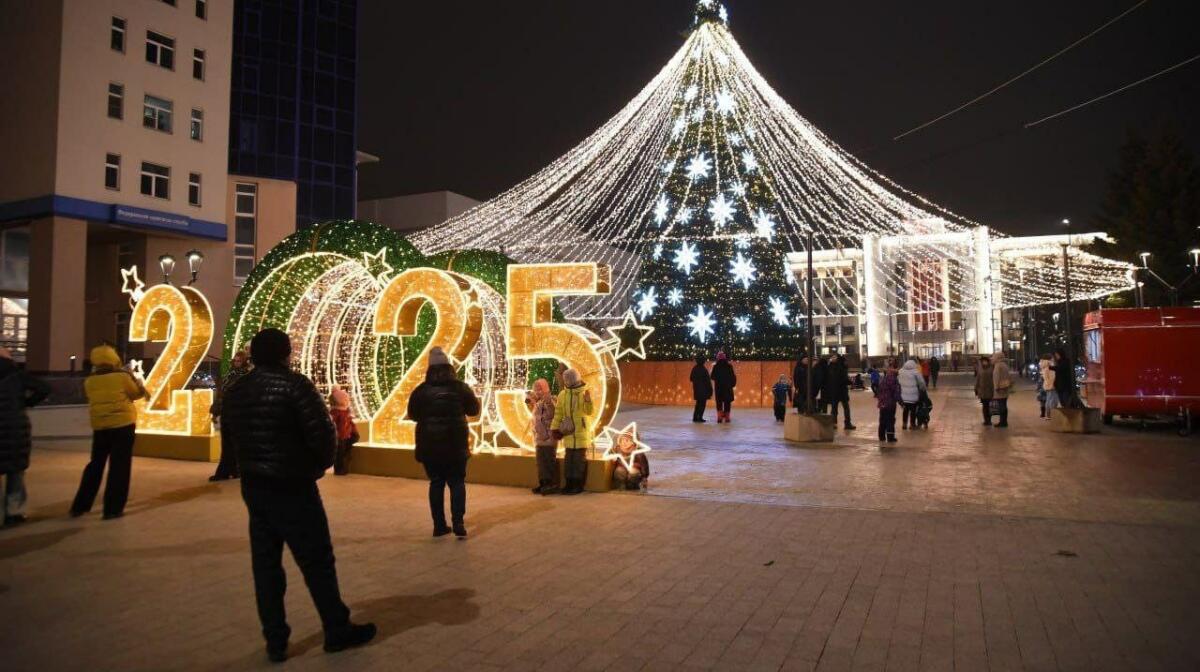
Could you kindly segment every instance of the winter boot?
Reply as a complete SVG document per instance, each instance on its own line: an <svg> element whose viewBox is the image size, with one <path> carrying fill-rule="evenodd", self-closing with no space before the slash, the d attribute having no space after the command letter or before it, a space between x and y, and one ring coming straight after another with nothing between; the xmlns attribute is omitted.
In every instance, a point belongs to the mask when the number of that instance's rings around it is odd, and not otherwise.
<svg viewBox="0 0 1200 672"><path fill-rule="evenodd" d="M326 633L324 645L324 650L329 653L339 652L349 648L363 645L372 640L376 635L377 630L374 623L358 624L348 623L345 627L334 633Z"/></svg>
<svg viewBox="0 0 1200 672"><path fill-rule="evenodd" d="M453 531L456 537L461 539L467 537L467 531L465 525L463 521L454 521L453 524Z"/></svg>

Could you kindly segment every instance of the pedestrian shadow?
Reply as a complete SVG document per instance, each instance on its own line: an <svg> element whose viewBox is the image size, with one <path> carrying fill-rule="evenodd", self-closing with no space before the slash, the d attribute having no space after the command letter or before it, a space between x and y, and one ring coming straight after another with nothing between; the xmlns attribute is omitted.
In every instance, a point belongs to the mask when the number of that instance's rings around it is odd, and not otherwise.
<svg viewBox="0 0 1200 672"><path fill-rule="evenodd" d="M92 551L78 554L82 557L119 557L154 558L189 557L208 555L226 555L249 552L248 536L237 538L222 538L204 539L178 544L159 546Z"/></svg>
<svg viewBox="0 0 1200 672"><path fill-rule="evenodd" d="M216 483L209 483L204 485L194 486L161 493L145 500L140 500L130 503L125 512L126 516L136 515L173 505L187 502L211 494L217 494L221 492L221 486Z"/></svg>
<svg viewBox="0 0 1200 672"><path fill-rule="evenodd" d="M374 622L379 630L376 638L369 646L377 644L407 631L427 625L455 626L464 625L477 619L481 612L480 607L472 601L477 593L473 589L457 588L426 595L396 595L362 601L350 605L354 620L361 623ZM322 647L324 640L323 633L319 631L292 642L288 651L289 658L301 656L313 649ZM265 654L259 649L253 653L230 662L217 669L223 670L252 668L265 665Z"/></svg>
<svg viewBox="0 0 1200 672"><path fill-rule="evenodd" d="M529 519L539 514L554 509L554 503L543 496L531 501L504 505L485 509L476 514L469 515L466 521L472 536L476 536L484 534L492 528Z"/></svg>
<svg viewBox="0 0 1200 672"><path fill-rule="evenodd" d="M49 548L82 531L82 527L69 527L53 531L28 534L17 536L0 535L0 560L8 559Z"/></svg>

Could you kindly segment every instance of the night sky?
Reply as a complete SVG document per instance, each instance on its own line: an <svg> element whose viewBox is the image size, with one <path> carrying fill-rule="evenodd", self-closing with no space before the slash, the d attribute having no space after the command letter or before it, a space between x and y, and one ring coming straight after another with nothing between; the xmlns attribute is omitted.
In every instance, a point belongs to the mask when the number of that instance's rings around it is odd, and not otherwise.
<svg viewBox="0 0 1200 672"><path fill-rule="evenodd" d="M1129 127L1148 133L1170 125L1200 150L1200 61L1066 117L1023 131L1023 124L1104 93L1200 53L1193 0L1153 0L1051 64L958 115L896 143L891 137L950 109L1031 66L1135 4L1136 0L1031 0L996 2L862 0L837 3L788 0L728 0L731 31L764 77L800 113L848 151L901 184L968 218L1014 233L1049 232L1061 217L1088 222L1102 198L1105 178ZM447 189L485 200L528 177L584 139L630 100L663 66L680 45L689 26L694 0L540 0L424 3L390 0L361 0L359 148L383 159L360 170L360 199Z"/></svg>

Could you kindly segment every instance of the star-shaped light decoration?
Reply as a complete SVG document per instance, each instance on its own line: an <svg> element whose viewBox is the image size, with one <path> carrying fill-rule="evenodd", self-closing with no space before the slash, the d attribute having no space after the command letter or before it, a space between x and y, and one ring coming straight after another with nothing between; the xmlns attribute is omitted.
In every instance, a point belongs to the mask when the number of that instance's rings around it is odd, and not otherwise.
<svg viewBox="0 0 1200 672"><path fill-rule="evenodd" d="M741 316L735 317L733 319L734 326L736 331L743 334L749 333L751 329L751 320L750 316L745 315Z"/></svg>
<svg viewBox="0 0 1200 672"><path fill-rule="evenodd" d="M740 233L735 236L734 243L736 249L743 250L748 250L751 246L751 240L749 234L745 233Z"/></svg>
<svg viewBox="0 0 1200 672"><path fill-rule="evenodd" d="M790 326L790 321L789 310L785 302L777 297L769 296L770 309L772 316L776 323L782 326Z"/></svg>
<svg viewBox="0 0 1200 672"><path fill-rule="evenodd" d="M684 241L674 255L674 262L677 268L689 276L694 266L698 265L699 255L697 248L688 241Z"/></svg>
<svg viewBox="0 0 1200 672"><path fill-rule="evenodd" d="M637 301L637 309L639 317L644 320L652 315L654 311L658 306L656 287L652 286L647 289L643 290L641 294L641 298Z"/></svg>
<svg viewBox="0 0 1200 672"><path fill-rule="evenodd" d="M667 298L668 302L671 306L678 306L681 304L683 297L682 291L678 288L674 288L669 291Z"/></svg>
<svg viewBox="0 0 1200 672"><path fill-rule="evenodd" d="M129 359L128 371L135 377L144 383L145 379L144 364L144 360L134 359Z"/></svg>
<svg viewBox="0 0 1200 672"><path fill-rule="evenodd" d="M654 212L654 218L656 223L661 225L666 221L670 207L670 201L666 194L662 194L655 205Z"/></svg>
<svg viewBox="0 0 1200 672"><path fill-rule="evenodd" d="M758 236L766 239L771 242L775 233L776 224L772 216L763 209L759 208L754 219L754 225Z"/></svg>
<svg viewBox="0 0 1200 672"><path fill-rule="evenodd" d="M653 249L652 254L652 258L656 261L660 259L664 249L663 243L656 243Z"/></svg>
<svg viewBox="0 0 1200 672"><path fill-rule="evenodd" d="M718 227L723 227L733 219L736 212L736 207L734 202L727 199L723 193L718 195L711 201L708 211L713 223Z"/></svg>
<svg viewBox="0 0 1200 672"><path fill-rule="evenodd" d="M751 283L756 280L757 269L751 260L746 258L741 252L738 252L736 259L730 261L730 273L733 277L735 282L740 282L744 289L748 289Z"/></svg>
<svg viewBox="0 0 1200 672"><path fill-rule="evenodd" d="M747 192L747 187L743 182L739 181L732 184L731 190L734 195L738 197L744 197Z"/></svg>
<svg viewBox="0 0 1200 672"><path fill-rule="evenodd" d="M741 134L737 132L730 132L727 137L729 144L733 147L739 147L743 144L743 139Z"/></svg>
<svg viewBox="0 0 1200 672"><path fill-rule="evenodd" d="M711 168L711 160L707 157L705 153L701 152L689 161L686 169L688 177L693 181L707 177Z"/></svg>
<svg viewBox="0 0 1200 672"><path fill-rule="evenodd" d="M129 295L129 302L131 307L143 298L145 283L139 279L137 266L133 265L128 269L120 269L123 284L121 292Z"/></svg>
<svg viewBox="0 0 1200 672"><path fill-rule="evenodd" d="M616 339L616 344L614 357L618 360L628 354L641 359L646 359L645 342L654 331L654 327L639 324L632 310L627 310L620 325L607 327L607 331Z"/></svg>
<svg viewBox="0 0 1200 672"><path fill-rule="evenodd" d="M678 138L682 134L686 127L687 121L681 114L676 120L672 128L672 138Z"/></svg>
<svg viewBox="0 0 1200 672"><path fill-rule="evenodd" d="M488 439L485 434L484 424L482 419L468 423L469 436L472 453L478 454L485 453L497 453L497 448L492 440Z"/></svg>
<svg viewBox="0 0 1200 672"><path fill-rule="evenodd" d="M386 284L394 272L394 268L386 262L387 247L380 249L377 253L371 254L367 252L363 252L363 264L366 268L369 274L376 278L381 284Z"/></svg>
<svg viewBox="0 0 1200 672"><path fill-rule="evenodd" d="M633 422L618 430L607 426L603 431L604 437L608 439L609 446L603 455L604 460L619 461L627 469L632 469L634 457L638 454L650 452L651 448L646 444L638 439L637 423ZM627 456L620 451L620 443L623 436L633 444L633 448Z"/></svg>
<svg viewBox="0 0 1200 672"><path fill-rule="evenodd" d="M691 207L685 206L678 210L675 219L676 222L684 225L688 224L692 220L694 211Z"/></svg>
<svg viewBox="0 0 1200 672"><path fill-rule="evenodd" d="M705 343L709 334L714 333L714 326L713 313L706 310L702 303L697 306L696 312L688 316L688 327L692 335L696 337L701 343Z"/></svg>
<svg viewBox="0 0 1200 672"><path fill-rule="evenodd" d="M759 164L756 158L751 151L747 150L742 155L742 161L744 168L747 172L753 172L757 170Z"/></svg>
<svg viewBox="0 0 1200 672"><path fill-rule="evenodd" d="M695 99L699 91L698 87L694 84L691 84L684 92L683 97L686 102L690 102Z"/></svg>

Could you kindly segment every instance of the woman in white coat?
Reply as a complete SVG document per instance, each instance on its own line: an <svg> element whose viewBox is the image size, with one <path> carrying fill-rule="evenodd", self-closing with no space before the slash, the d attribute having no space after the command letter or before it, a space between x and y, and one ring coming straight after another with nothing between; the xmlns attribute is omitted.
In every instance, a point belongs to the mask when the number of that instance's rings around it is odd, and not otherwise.
<svg viewBox="0 0 1200 672"><path fill-rule="evenodd" d="M916 416L917 404L920 399L921 391L926 389L923 377L917 363L910 358L903 366L898 375L898 379L901 390L901 400L903 408L902 429L908 429L911 425L914 429L917 424Z"/></svg>

